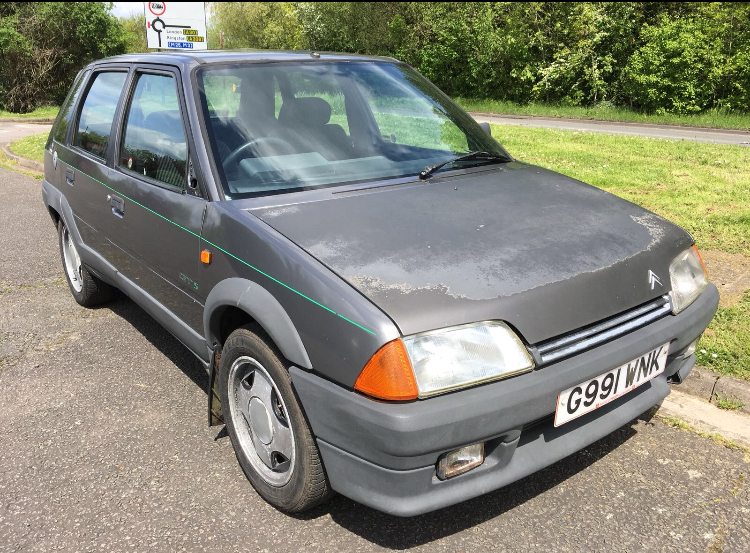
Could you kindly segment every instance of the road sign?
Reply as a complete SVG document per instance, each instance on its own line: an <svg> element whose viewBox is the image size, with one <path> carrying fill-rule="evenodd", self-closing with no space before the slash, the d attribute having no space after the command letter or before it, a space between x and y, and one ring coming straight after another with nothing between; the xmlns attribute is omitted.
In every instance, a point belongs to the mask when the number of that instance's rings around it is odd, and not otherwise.
<svg viewBox="0 0 750 553"><path fill-rule="evenodd" d="M203 2L144 2L144 8L148 48L205 50L207 47L205 9Z"/></svg>

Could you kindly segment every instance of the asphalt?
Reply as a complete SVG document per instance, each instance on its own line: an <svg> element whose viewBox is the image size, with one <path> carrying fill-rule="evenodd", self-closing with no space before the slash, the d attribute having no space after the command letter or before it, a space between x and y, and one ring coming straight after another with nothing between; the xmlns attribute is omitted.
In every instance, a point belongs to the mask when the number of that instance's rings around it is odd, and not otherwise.
<svg viewBox="0 0 750 553"><path fill-rule="evenodd" d="M32 134L36 134L44 132L48 132L51 128L51 124L28 123L16 122L8 122L0 121L0 147L11 142Z"/></svg>
<svg viewBox="0 0 750 553"><path fill-rule="evenodd" d="M622 122L614 122L521 116L504 116L495 114L479 113L469 113L479 122L486 122L503 125L513 125L610 134L636 136L651 138L694 141L708 143L750 146L750 131L711 129L705 129L694 127L684 127L669 125L643 124Z"/></svg>
<svg viewBox="0 0 750 553"><path fill-rule="evenodd" d="M588 448L520 482L449 509L411 519L398 519L371 510L340 496L302 516L287 516L264 503L244 478L222 427L206 427L206 377L200 365L183 347L132 301L124 298L94 310L81 308L73 301L63 277L55 230L42 204L39 180L0 168L0 328L0 551L367 551L391 549L426 551L749 551L750 542L750 456L644 415Z"/></svg>

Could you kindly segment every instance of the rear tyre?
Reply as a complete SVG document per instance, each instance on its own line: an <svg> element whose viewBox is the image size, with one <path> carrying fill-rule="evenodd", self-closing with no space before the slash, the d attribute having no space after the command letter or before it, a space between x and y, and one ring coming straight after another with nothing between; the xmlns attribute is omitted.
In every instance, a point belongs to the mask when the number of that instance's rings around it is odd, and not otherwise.
<svg viewBox="0 0 750 553"><path fill-rule="evenodd" d="M293 388L287 368L280 353L258 325L248 325L233 332L223 347L219 372L219 387L226 426L238 460L246 476L262 498L280 510L292 513L304 511L324 501L333 495L316 445Z"/></svg>
<svg viewBox="0 0 750 553"><path fill-rule="evenodd" d="M116 289L91 274L82 264L77 250L69 231L61 219L58 224L59 243L64 272L71 292L77 303L85 307L91 307L111 300L116 295Z"/></svg>

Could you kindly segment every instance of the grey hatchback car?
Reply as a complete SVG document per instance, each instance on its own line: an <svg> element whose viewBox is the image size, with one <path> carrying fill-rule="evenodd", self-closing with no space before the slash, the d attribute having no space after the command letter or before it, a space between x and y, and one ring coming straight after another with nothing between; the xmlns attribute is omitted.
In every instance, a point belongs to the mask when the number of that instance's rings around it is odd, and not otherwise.
<svg viewBox="0 0 750 553"><path fill-rule="evenodd" d="M208 373L208 423L224 422L241 467L259 495L281 510L298 513L337 492L381 511L407 517L445 507L507 485L591 444L659 403L694 367L696 343L717 309L718 296L689 234L653 213L584 183L513 159L479 124L413 69L393 59L310 52L217 52L127 55L94 62L79 73L54 125L46 147L43 199L58 229L62 262L72 295L84 307L106 302L120 289L158 321L200 360Z"/></svg>

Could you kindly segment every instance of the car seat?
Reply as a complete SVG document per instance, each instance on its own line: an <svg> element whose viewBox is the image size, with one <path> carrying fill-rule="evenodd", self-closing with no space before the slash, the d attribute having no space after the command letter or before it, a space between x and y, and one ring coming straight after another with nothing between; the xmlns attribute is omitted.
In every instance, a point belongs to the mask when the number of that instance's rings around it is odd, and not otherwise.
<svg viewBox="0 0 750 553"><path fill-rule="evenodd" d="M352 141L340 125L329 123L332 111L330 104L321 98L317 97L299 97L285 100L280 109L278 121L280 125L278 136L290 143L300 152L307 152L316 151L329 160L350 158L352 154Z"/></svg>

